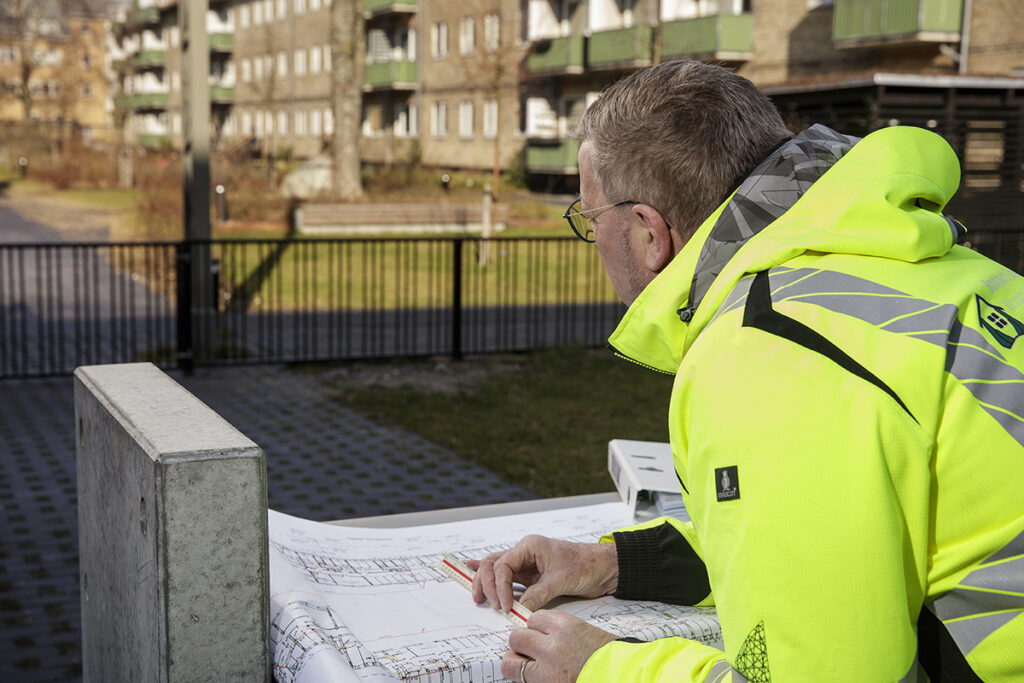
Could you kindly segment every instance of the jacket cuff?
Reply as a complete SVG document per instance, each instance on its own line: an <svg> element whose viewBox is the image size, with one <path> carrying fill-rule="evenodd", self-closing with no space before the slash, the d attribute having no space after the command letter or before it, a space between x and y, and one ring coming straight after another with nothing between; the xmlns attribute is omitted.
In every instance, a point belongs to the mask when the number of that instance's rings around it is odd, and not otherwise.
<svg viewBox="0 0 1024 683"><path fill-rule="evenodd" d="M710 594L710 587L706 566L681 533L671 524L665 523L658 526L630 531L614 532L618 561L618 586L614 594L616 598L636 600L655 600L674 604L697 605Z"/></svg>

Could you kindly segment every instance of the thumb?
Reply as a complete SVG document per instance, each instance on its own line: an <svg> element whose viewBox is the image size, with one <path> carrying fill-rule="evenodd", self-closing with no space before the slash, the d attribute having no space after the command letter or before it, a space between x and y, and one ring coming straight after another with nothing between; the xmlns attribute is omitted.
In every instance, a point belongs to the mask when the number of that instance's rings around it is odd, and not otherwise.
<svg viewBox="0 0 1024 683"><path fill-rule="evenodd" d="M532 611L540 609L549 602L554 597L552 588L547 583L542 581L535 584L527 588L521 596L519 601L523 606Z"/></svg>

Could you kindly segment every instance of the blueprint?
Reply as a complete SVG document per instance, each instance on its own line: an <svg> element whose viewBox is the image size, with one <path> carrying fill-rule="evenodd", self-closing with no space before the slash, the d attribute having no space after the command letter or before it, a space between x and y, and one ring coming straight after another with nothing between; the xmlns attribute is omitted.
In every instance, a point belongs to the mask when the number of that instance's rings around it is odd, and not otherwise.
<svg viewBox="0 0 1024 683"><path fill-rule="evenodd" d="M462 560L475 559L510 546L532 532L575 541L595 542L603 532L632 523L628 508L619 502L591 506L399 529L369 529L312 522L270 511L271 640L275 677L281 682L341 681L378 683L409 680L442 683L480 683L503 680L499 664L514 626L491 607L476 605L467 591L438 567L446 551ZM568 601L555 607L621 636L631 636L647 640L676 634L721 648L721 636L717 620L710 610L606 598Z"/></svg>

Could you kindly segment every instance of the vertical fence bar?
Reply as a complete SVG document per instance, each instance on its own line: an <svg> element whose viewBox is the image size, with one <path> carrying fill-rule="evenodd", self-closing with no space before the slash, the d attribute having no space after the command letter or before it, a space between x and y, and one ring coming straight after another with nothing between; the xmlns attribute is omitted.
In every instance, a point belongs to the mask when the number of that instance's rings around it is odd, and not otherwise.
<svg viewBox="0 0 1024 683"><path fill-rule="evenodd" d="M451 358L456 361L462 360L462 346L461 342L462 332L462 272L463 238L454 238L452 242L452 288L451 319L452 323L451 332Z"/></svg>
<svg viewBox="0 0 1024 683"><path fill-rule="evenodd" d="M177 365L187 374L191 374L194 368L192 321L192 302L193 298L192 285L192 264L191 244L187 241L183 241L177 245L176 253L177 287Z"/></svg>

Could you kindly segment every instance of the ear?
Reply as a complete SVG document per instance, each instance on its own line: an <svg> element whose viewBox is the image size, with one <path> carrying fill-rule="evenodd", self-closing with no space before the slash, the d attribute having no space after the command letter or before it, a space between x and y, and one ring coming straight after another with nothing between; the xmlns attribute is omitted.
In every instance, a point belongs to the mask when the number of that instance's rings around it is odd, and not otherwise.
<svg viewBox="0 0 1024 683"><path fill-rule="evenodd" d="M658 273L665 268L675 255L677 250L670 227L660 213L651 206L644 204L637 204L632 207L634 218L640 222L644 230L643 236L644 264L651 272Z"/></svg>

